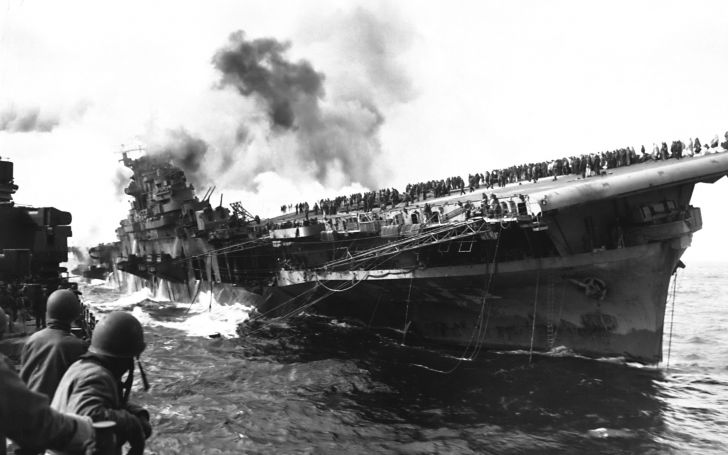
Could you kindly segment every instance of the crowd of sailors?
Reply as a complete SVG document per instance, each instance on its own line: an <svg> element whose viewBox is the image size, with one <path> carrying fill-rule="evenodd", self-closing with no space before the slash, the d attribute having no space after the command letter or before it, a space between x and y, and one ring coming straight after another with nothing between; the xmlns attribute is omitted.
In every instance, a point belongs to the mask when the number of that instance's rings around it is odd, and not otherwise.
<svg viewBox="0 0 728 455"><path fill-rule="evenodd" d="M722 142L717 134L712 140L703 143L697 138L691 138L686 142L679 140L672 141L669 146L667 142L655 143L649 149L642 145L638 151L632 146L598 153L585 154L547 161L523 164L468 175L467 181L459 176L455 176L444 179L408 184L403 192L390 188L318 200L312 207L306 202L281 206L281 213L294 213L308 218L309 214L327 216L356 209L368 212L377 207L384 209L403 203L405 207L411 203L453 194L466 194L482 187L488 189L504 187L509 184L528 182L537 182L545 177L557 180L559 176L576 175L579 179L605 174L607 170L644 162L677 159L728 150L728 131Z"/></svg>

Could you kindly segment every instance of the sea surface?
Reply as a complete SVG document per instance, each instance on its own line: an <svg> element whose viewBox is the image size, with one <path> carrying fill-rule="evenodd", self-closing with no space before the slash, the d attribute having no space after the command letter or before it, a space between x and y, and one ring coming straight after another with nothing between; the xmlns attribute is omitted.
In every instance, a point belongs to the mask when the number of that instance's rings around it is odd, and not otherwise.
<svg viewBox="0 0 728 455"><path fill-rule="evenodd" d="M131 398L151 411L154 433L147 443L148 454L521 454L525 453L676 454L723 454L728 452L728 264L698 263L679 271L674 299L670 296L667 309L663 364L647 367L614 359L590 360L559 350L533 356L530 362L528 353L481 353L476 360L461 360L455 353L402 344L400 338L317 317L302 317L282 323L264 324L238 337L236 325L247 318L249 310L243 302L222 305L203 295L200 303L192 304L156 299L144 291L126 295L101 282L84 286L84 299L100 314L116 308L133 312L145 325L148 347L141 357L152 386L148 393L137 383Z"/></svg>

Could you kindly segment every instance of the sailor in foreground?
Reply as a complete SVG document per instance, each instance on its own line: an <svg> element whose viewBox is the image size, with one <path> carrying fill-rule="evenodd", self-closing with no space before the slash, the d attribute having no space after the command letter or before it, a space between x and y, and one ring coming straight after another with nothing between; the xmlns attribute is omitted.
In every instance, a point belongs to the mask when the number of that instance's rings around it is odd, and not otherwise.
<svg viewBox="0 0 728 455"><path fill-rule="evenodd" d="M93 333L89 352L84 355L66 371L54 395L52 406L56 410L90 417L94 421L112 421L116 423L115 430L117 446L117 453L121 454L122 445L127 442L131 445L127 455L139 455L144 453L145 440L151 435L151 426L149 422L149 413L141 407L128 402L133 381L134 359L138 357L145 348L143 329L138 320L128 312L116 311L108 314L97 324ZM145 389L149 388L140 363L138 363ZM126 373L127 377L122 385L121 379ZM62 451L57 453L75 453L68 451Z"/></svg>
<svg viewBox="0 0 728 455"><path fill-rule="evenodd" d="M21 354L21 365L20 376L24 380L31 390L44 394L51 400L60 381L67 369L87 351L87 344L71 333L71 324L81 315L82 309L80 301L72 291L65 289L61 289L53 292L48 298L46 316L48 326L30 336L23 347Z"/></svg>
<svg viewBox="0 0 728 455"><path fill-rule="evenodd" d="M0 455L6 455L5 437L7 437L30 453L42 452L46 449L64 450L70 453L90 453L93 449L94 431L90 418L73 415L65 415L54 410L49 405L48 398L30 390L10 366L6 362L5 356L0 355L0 424ZM0 338L3 334L7 323L7 315L0 308Z"/></svg>

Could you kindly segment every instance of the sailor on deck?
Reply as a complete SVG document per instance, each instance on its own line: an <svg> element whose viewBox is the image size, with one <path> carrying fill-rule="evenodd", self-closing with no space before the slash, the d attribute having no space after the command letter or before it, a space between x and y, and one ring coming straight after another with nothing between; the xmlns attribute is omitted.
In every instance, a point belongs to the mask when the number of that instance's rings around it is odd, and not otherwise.
<svg viewBox="0 0 728 455"><path fill-rule="evenodd" d="M63 377L57 389L52 402L52 408L62 412L68 412L90 417L95 421L112 421L116 423L114 429L118 446L117 451L120 455L122 445L128 442L131 447L127 455L139 455L144 453L145 440L151 435L150 415L144 408L128 402L133 380L134 358L138 358L145 348L143 329L138 320L130 314L122 311L116 311L108 314L97 324L94 330L89 351L70 367ZM140 364L140 370L146 388L146 379ZM122 384L121 379L126 373L126 381Z"/></svg>
<svg viewBox="0 0 728 455"><path fill-rule="evenodd" d="M490 213L491 217L499 217L502 213L502 209L499 201L495 193L491 193L490 200Z"/></svg>
<svg viewBox="0 0 728 455"><path fill-rule="evenodd" d="M21 352L21 367L20 376L28 385L31 390L44 394L51 400L62 377L71 364L80 358L87 350L87 344L71 333L71 324L81 315L82 309L81 305L75 293L66 289L54 291L48 299L46 316L48 327L35 333L28 338Z"/></svg>
<svg viewBox="0 0 728 455"><path fill-rule="evenodd" d="M0 425L0 455L5 455L7 449L5 443L6 437L22 447L25 452L38 452L48 449L66 450L72 453L84 453L93 444L94 432L90 419L72 415L62 414L50 408L48 398L29 389L7 363L5 357L0 354ZM0 308L0 322L7 322L7 316ZM5 325L0 323L0 339L4 333Z"/></svg>

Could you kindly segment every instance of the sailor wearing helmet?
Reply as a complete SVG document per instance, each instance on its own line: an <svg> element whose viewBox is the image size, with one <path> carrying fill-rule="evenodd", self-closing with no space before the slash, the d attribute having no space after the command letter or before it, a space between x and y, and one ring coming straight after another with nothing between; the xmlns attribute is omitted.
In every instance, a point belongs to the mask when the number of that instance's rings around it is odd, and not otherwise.
<svg viewBox="0 0 728 455"><path fill-rule="evenodd" d="M134 358L138 359L145 347L143 328L137 319L130 314L122 311L108 313L96 326L92 336L90 350L70 367L63 377L53 397L52 408L62 412L69 412L88 417L95 421L112 421L116 423L114 429L117 444L116 453L120 454L122 445L128 442L131 447L128 454L137 455L143 454L146 439L151 435L150 415L145 409L128 401L133 380ZM140 363L140 371L145 388L149 387ZM121 379L126 373L126 380L122 384Z"/></svg>
<svg viewBox="0 0 728 455"><path fill-rule="evenodd" d="M69 290L63 289L54 291L48 298L46 313L47 327L30 336L23 347L21 353L21 365L20 376L28 385L30 389L43 394L52 399L55 390L63 375L70 365L80 358L87 350L87 344L71 333L71 324L81 315L82 307L76 295Z"/></svg>

